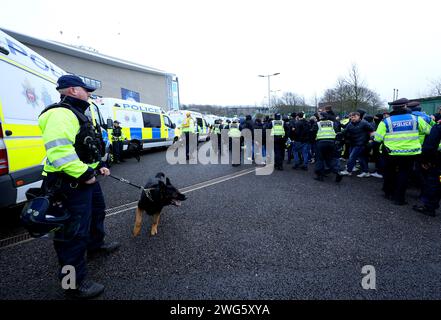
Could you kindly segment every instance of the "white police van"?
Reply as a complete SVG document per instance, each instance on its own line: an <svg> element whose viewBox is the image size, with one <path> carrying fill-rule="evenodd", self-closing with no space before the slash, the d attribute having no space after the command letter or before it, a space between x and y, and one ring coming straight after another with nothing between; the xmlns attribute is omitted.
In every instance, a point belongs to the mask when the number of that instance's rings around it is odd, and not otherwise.
<svg viewBox="0 0 441 320"><path fill-rule="evenodd" d="M187 112L190 112L192 118L193 118L195 125L195 130L198 134L198 141L205 141L209 140L209 125L204 117L201 113L189 110L173 110L166 113L179 129L186 118Z"/></svg>
<svg viewBox="0 0 441 320"><path fill-rule="evenodd" d="M46 154L37 118L45 107L59 101L60 95L55 89L58 78L66 72L48 60L4 32L0 29L0 73L1 77L0 94L0 208L13 206L22 203L27 200L25 194L28 189L40 187L42 183L42 171L46 158ZM100 118L97 110L89 110L90 117L96 119ZM101 119L100 125L105 125Z"/></svg>
<svg viewBox="0 0 441 320"><path fill-rule="evenodd" d="M143 149L158 147L169 146L178 140L180 135L180 130L176 126L160 107L148 104L113 98L104 98L95 99L94 102L98 107L100 112L107 121L108 129L112 129L112 124L115 120L119 121L123 135L128 139L123 144L123 150L127 150L129 142Z"/></svg>

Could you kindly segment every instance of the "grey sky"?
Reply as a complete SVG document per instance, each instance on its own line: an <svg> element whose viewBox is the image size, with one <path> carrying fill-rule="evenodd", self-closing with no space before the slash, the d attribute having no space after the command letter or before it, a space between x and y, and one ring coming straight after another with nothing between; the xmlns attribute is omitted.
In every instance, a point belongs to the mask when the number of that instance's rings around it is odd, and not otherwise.
<svg viewBox="0 0 441 320"><path fill-rule="evenodd" d="M441 78L441 31L439 15L441 2L436 0L402 1L385 0L361 1L287 1L279 0L261 1L229 0L105 1L76 1L67 3L45 0L15 0L2 3L0 14L0 27L41 38L94 47L102 53L175 73L180 79L181 103L238 104L261 104L267 94L267 80L256 76L260 74L282 73L271 80L271 90L292 91L305 96L307 102L312 103L314 95L321 96L326 89L334 85L338 77L346 75L352 63L356 63L363 78L371 89L376 90L384 101L392 100L393 88L399 88L401 97L414 98L427 91L431 80Z"/></svg>

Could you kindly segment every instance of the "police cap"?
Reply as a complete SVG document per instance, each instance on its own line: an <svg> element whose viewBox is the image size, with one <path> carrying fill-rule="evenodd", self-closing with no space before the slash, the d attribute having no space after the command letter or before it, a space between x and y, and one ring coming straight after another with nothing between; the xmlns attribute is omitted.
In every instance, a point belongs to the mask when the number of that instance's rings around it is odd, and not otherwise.
<svg viewBox="0 0 441 320"><path fill-rule="evenodd" d="M95 91L95 88L90 86L86 85L81 78L75 75L63 75L58 79L57 84L56 90L68 88L73 87L81 87L85 89L86 91L91 92Z"/></svg>
<svg viewBox="0 0 441 320"><path fill-rule="evenodd" d="M412 111L421 111L421 109L420 102L418 101L412 101L407 104L408 108L412 109Z"/></svg>
<svg viewBox="0 0 441 320"><path fill-rule="evenodd" d="M406 107L406 106L409 102L409 100L405 98L401 98L401 99L396 100L391 103L391 105L394 110Z"/></svg>

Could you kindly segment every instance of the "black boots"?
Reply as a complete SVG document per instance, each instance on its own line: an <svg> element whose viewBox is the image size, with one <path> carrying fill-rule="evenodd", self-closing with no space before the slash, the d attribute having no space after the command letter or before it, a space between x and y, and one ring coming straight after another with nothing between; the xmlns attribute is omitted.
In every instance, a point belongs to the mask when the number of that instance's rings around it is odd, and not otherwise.
<svg viewBox="0 0 441 320"><path fill-rule="evenodd" d="M416 211L428 216L435 217L436 215L435 210L431 209L428 209L426 206L422 205L414 205L412 209L415 211Z"/></svg>
<svg viewBox="0 0 441 320"><path fill-rule="evenodd" d="M101 294L102 294L104 290L104 286L101 284L88 280L84 280L79 286L77 289L71 289L65 290L65 294L67 298L72 299L90 299L96 297Z"/></svg>
<svg viewBox="0 0 441 320"><path fill-rule="evenodd" d="M324 181L324 179L323 175L317 175L314 179L314 180L322 182Z"/></svg>
<svg viewBox="0 0 441 320"><path fill-rule="evenodd" d="M115 251L120 247L120 243L116 241L112 241L114 242L106 242L102 244L99 248L88 250L88 252L87 253L89 258L92 257L94 257L99 254L107 254L111 253Z"/></svg>

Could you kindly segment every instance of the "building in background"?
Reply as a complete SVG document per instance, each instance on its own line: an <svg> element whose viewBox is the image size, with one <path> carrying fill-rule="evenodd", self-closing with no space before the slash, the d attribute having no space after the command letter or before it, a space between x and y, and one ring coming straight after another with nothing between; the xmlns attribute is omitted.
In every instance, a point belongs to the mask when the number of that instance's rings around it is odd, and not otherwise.
<svg viewBox="0 0 441 320"><path fill-rule="evenodd" d="M422 110L426 112L427 114L432 115L438 112L438 110L441 106L441 96L436 96L432 97L414 99L409 99L409 102L417 101L420 102L420 103ZM390 111L391 110L390 106L392 102L388 102L389 106Z"/></svg>
<svg viewBox="0 0 441 320"><path fill-rule="evenodd" d="M76 47L53 41L39 39L26 35L7 30L2 29L3 31L62 68L67 72L80 76L86 84L93 86L98 89L93 94L103 97L111 97L140 102L155 105L167 110L179 110L179 90L178 79L175 74L169 73L161 70L113 57L101 54L95 51L85 49ZM20 47L15 48L20 53Z"/></svg>

